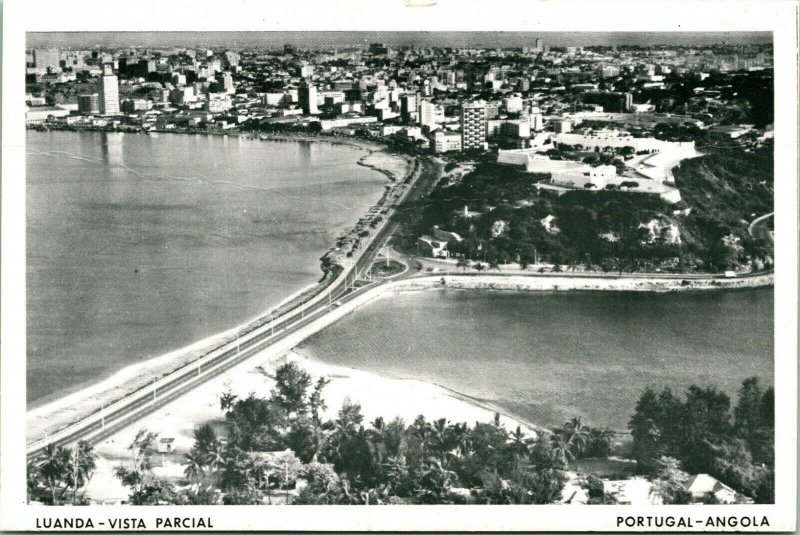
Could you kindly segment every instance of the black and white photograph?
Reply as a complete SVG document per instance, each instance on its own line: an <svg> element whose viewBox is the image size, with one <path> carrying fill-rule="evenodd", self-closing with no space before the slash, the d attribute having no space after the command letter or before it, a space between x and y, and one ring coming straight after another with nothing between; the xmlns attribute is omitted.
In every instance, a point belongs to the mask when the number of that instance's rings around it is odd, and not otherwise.
<svg viewBox="0 0 800 535"><path fill-rule="evenodd" d="M126 6L130 18L96 11L96 1L57 7L37 26L35 8L8 13L5 36L3 86L3 528L28 530L156 530L305 529L746 531L795 529L797 324L797 2L748 2L694 2L700 12L729 4L729 14L701 30L690 10L673 12L656 28L628 2L608 2L610 25L532 2L479 3L391 1L357 24L364 2L298 2L294 10L232 3L215 27L213 18L224 3L165 2L172 18Z"/></svg>

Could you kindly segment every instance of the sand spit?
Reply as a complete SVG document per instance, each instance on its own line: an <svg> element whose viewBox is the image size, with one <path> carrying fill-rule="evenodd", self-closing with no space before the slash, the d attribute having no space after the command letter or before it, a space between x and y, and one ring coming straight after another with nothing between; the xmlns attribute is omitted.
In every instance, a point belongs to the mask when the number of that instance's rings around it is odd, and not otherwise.
<svg viewBox="0 0 800 535"><path fill-rule="evenodd" d="M221 428L224 418L219 405L219 394L229 391L241 397L247 397L250 393L267 398L274 384L274 371L281 364L289 361L296 362L315 378L326 377L332 380L323 391L327 405L326 417L335 418L338 410L346 399L361 404L366 425L380 415L387 421L399 416L409 425L420 413L429 420L445 418L454 423L491 422L496 411L490 405L466 398L439 386L416 380L392 379L355 369L327 364L304 352L292 350L276 356L266 352L250 361L251 367L235 369L216 378L159 409L135 424L119 432L98 444L95 449L99 456L95 473L87 489L87 494L92 500L104 503L117 503L128 498L128 491L113 475L114 467L121 463L129 462L131 454L127 448L139 429L146 429L158 433L161 438L174 438L174 452L157 457L154 474L168 478L179 486L183 485L183 457L193 445L193 432L196 426L208 422ZM502 415L501 423L511 431L518 426L531 437L537 435L533 425Z"/></svg>

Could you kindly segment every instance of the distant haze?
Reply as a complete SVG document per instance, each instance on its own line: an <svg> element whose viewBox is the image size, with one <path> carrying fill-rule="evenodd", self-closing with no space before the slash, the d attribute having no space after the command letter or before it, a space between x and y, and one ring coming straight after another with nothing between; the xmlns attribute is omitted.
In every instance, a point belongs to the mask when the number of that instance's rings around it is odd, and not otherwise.
<svg viewBox="0 0 800 535"><path fill-rule="evenodd" d="M675 45L695 46L726 43L733 44L768 44L772 42L772 32L328 32L238 32L39 32L27 34L27 46L73 48L146 46L151 47L193 47L272 48L288 44L304 48L314 48L360 46L373 42L382 42L392 46L413 45L436 47L500 47L533 46L537 37L541 37L547 46L643 45Z"/></svg>

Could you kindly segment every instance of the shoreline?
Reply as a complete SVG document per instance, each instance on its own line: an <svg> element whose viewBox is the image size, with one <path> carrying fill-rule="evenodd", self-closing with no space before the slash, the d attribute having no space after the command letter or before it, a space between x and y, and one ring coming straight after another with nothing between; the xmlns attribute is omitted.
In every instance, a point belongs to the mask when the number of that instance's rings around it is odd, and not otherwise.
<svg viewBox="0 0 800 535"><path fill-rule="evenodd" d="M321 376L331 379L322 392L327 406L323 413L326 419L334 419L346 399L361 405L365 428L379 415L388 422L399 416L409 426L418 415L423 415L429 421L444 418L454 423L492 422L495 413L499 413L501 422L510 432L519 426L526 436L533 437L548 431L507 413L451 390L428 382L412 379L397 379L349 367L326 363L305 350L294 348L273 354L268 349L254 358L251 366L228 371L160 408L139 421L116 432L96 445L97 467L87 489L87 495L95 502L112 503L127 499L129 490L121 485L113 473L114 467L130 457L128 446L139 429L145 429L173 439L174 452L166 457L163 465L157 464L152 471L159 477L169 478L177 483L183 480L183 454L190 450L194 442L193 431L198 424L209 423L220 429L225 420L217 397L227 390L243 398L254 392L260 397L267 397L274 384L274 370L285 362L297 362L312 378L312 383ZM405 399L403 404L394 403L395 399Z"/></svg>
<svg viewBox="0 0 800 535"><path fill-rule="evenodd" d="M735 278L683 279L679 278L629 277L619 278L572 275L568 276L549 275L545 276L525 275L443 275L438 278L438 283L443 287L466 290L471 289L499 291L593 291L650 292L655 293L701 291L727 291L739 289L765 288L774 286L774 275L770 273L743 278ZM440 282L445 279L445 285Z"/></svg>
<svg viewBox="0 0 800 535"><path fill-rule="evenodd" d="M682 281L679 277L666 279L599 277L582 277L578 275L547 276L525 275L461 275L449 273L393 281L377 289L378 293L356 303L352 310L388 292L439 289L446 287L459 290L524 291L634 291L659 292L726 289L767 286L772 285L772 274L738 279L711 279ZM134 391L143 385L124 384L137 376L139 380L148 373L165 375L165 369L157 369L161 365L169 365L171 371L194 360L217 344L232 340L236 333L265 320L265 316L286 304L324 287L326 276L321 281L310 285L285 299L262 314L242 324L184 347L121 369L102 381L88 385L68 394L27 411L28 438L32 432L37 437L55 421L54 427L63 426L99 410L103 404L102 396L118 399L127 394L118 390ZM376 169L372 166L362 161L371 155L384 152L384 148L377 144L322 136L273 135L265 137L256 134L257 138L267 141L312 142L324 142L358 147L369 152L356 163ZM450 391L465 402L480 405L482 401ZM402 156L407 175L414 172L407 156ZM384 170L383 174L392 179L391 171ZM144 377L144 385L148 384L150 377ZM380 206L385 197L375 206ZM434 383L426 383L442 388ZM532 427L540 427L529 422Z"/></svg>
<svg viewBox="0 0 800 535"><path fill-rule="evenodd" d="M323 290L330 282L330 276L337 271L329 268L321 270L321 278L288 296L266 310L223 331L214 333L200 340L143 361L131 364L117 370L99 381L79 384L57 397L49 396L40 399L40 403L32 402L32 407L26 410L26 435L28 442L32 437L39 437L49 430L62 428L85 417L147 384L152 377L160 377L193 361L200 356L232 340L243 330L249 330L268 321L271 314L290 303L299 299L307 300ZM391 182L386 188L391 189L402 181L392 178L403 169L407 177L415 168L408 158L386 152L384 147L375 144L337 143L335 139L302 139L292 136L280 138L263 139L267 141L279 142L283 140L290 142L325 142L353 147L366 150L367 154L354 163L380 173ZM371 165L365 165L361 160L380 153L389 154L388 158L379 159ZM387 198L385 193L373 204L371 209L380 208ZM346 235L353 233L361 218L342 231ZM332 243L330 248L322 256L327 256L336 249ZM378 165L382 163L391 168L381 171ZM392 162L403 161L402 166L390 166ZM177 134L192 134L184 132L169 132Z"/></svg>

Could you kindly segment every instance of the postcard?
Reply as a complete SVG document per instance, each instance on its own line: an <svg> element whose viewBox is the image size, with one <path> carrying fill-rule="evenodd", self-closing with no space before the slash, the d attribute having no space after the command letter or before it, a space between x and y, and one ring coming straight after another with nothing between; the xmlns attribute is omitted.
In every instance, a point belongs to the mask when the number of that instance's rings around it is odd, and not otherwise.
<svg viewBox="0 0 800 535"><path fill-rule="evenodd" d="M271 3L148 1L110 6L109 2L5 2L3 59L1 528L10 530L197 531L790 531L796 528L797 228L797 2L589 2L365 1Z"/></svg>

